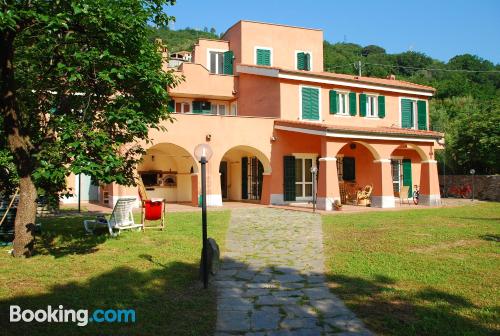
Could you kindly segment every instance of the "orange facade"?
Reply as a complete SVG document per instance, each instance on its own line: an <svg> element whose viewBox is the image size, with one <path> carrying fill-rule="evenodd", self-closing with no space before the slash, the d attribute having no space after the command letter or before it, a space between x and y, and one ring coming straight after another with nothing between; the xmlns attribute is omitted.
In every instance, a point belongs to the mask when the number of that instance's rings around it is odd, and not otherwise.
<svg viewBox="0 0 500 336"><path fill-rule="evenodd" d="M429 130L428 100L435 93L433 88L396 80L353 76L323 72L323 34L321 30L246 21L239 21L224 34L221 40L200 39L194 48L191 62L184 62L174 68L164 68L183 77L183 81L170 91L175 122L165 124L167 132L151 130L152 145L148 145L147 154L138 168L151 198L164 198L169 202L184 202L197 204L200 191L200 167L192 155L196 144L208 143L215 153L208 164L208 205L217 206L228 200L259 202L263 204L281 204L312 201L313 184L317 184L318 208L332 210L335 202L354 201L351 193L370 184L372 191L368 204L378 207L393 207L403 186L418 186L423 204L437 204L440 199L434 150L441 147L443 135ZM121 197L137 196L137 189L118 186L106 186L111 204ZM317 180L313 180L311 170L318 167Z"/></svg>

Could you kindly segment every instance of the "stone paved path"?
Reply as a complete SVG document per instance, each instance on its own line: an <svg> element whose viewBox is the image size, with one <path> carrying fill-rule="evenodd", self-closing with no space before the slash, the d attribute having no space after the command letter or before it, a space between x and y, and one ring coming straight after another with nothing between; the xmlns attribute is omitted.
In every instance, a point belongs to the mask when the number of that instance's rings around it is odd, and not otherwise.
<svg viewBox="0 0 500 336"><path fill-rule="evenodd" d="M345 305L335 296L331 294L325 283L321 220L319 216L302 212L263 208L233 210L226 243L226 250L220 270L215 280L217 288L217 302L218 306L216 336L239 335L253 336L296 335L372 335Z"/></svg>

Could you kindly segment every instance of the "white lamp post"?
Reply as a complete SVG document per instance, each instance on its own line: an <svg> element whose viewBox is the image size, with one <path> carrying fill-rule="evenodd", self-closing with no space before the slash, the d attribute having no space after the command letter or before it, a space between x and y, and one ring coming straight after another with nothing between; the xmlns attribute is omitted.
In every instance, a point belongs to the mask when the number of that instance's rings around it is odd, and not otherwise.
<svg viewBox="0 0 500 336"><path fill-rule="evenodd" d="M202 199L202 244L202 259L203 277L204 289L208 288L208 249L207 226L207 219L206 196L206 163L209 161L213 154L212 150L208 144L200 144L195 147L194 154L197 161L201 163L201 177Z"/></svg>

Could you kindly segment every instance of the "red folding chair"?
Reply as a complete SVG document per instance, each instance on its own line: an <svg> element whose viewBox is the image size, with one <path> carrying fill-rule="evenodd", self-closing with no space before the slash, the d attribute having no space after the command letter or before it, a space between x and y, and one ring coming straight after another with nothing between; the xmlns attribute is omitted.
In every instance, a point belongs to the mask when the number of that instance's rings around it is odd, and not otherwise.
<svg viewBox="0 0 500 336"><path fill-rule="evenodd" d="M165 220L166 204L165 200L152 200L148 199L146 191L141 179L139 176L138 180L139 196L140 196L142 205L141 210L141 217L144 231L147 228L154 228L163 230L165 226ZM160 220L162 224L159 226L146 226L146 221L157 221Z"/></svg>

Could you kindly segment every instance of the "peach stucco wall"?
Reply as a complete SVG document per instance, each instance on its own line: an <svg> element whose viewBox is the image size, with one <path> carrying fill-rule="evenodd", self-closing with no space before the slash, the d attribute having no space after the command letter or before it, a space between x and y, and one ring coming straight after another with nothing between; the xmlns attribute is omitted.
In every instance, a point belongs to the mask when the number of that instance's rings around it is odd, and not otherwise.
<svg viewBox="0 0 500 336"><path fill-rule="evenodd" d="M239 109L239 114L249 116L269 117L280 118L280 84L279 79L275 78L258 77L254 75L240 74L239 79L238 99Z"/></svg>
<svg viewBox="0 0 500 336"><path fill-rule="evenodd" d="M206 67L200 64L188 63L183 63L175 74L180 78L184 77L176 87L169 89L169 93L173 96L183 97L223 99L229 100L234 98L235 78L233 75L229 75L211 74Z"/></svg>
<svg viewBox="0 0 500 336"><path fill-rule="evenodd" d="M249 64L255 64L255 47L265 47L272 48L272 65L278 67L289 69L296 69L296 51L304 51L312 53L312 71L323 71L323 33L321 30L293 27L281 25L244 21L240 21L229 29L224 38L229 40L233 49L235 45L242 45L235 50L236 63Z"/></svg>
<svg viewBox="0 0 500 336"><path fill-rule="evenodd" d="M330 85L320 85L316 83L292 81L282 81L280 87L281 118L289 120L299 120L301 117L301 109L300 100L301 90L302 86L320 88L320 121L328 124L373 127L387 126L388 127L401 125L400 114L400 100L401 94L382 91L369 90L371 91L355 88L341 87ZM341 92L357 92L357 112L356 116L343 116L330 114L329 94L329 90L335 90ZM379 95L384 95L386 98L386 116L383 118L377 118L361 117L359 114L359 93ZM422 96L413 96L412 98L416 99L427 100L427 98ZM403 96L410 97L408 94Z"/></svg>

